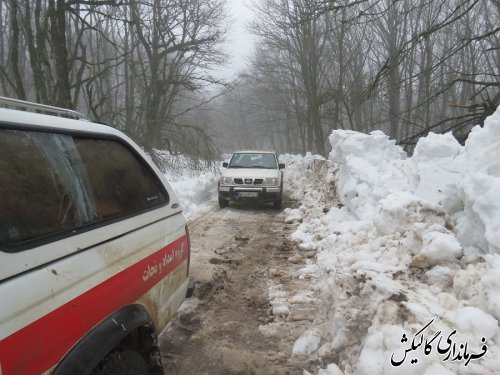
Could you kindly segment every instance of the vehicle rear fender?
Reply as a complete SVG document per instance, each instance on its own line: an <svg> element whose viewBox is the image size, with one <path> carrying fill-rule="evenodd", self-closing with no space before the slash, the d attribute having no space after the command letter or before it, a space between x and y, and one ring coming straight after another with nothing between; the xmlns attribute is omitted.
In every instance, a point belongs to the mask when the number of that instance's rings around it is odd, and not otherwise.
<svg viewBox="0 0 500 375"><path fill-rule="evenodd" d="M142 327L150 334L149 338L153 338L156 342L156 336L153 323L146 310L143 306L135 304L125 307L110 316L98 325L74 346L54 370L53 375L88 374L93 370L106 355L114 349L128 336ZM156 345L155 341L152 345Z"/></svg>

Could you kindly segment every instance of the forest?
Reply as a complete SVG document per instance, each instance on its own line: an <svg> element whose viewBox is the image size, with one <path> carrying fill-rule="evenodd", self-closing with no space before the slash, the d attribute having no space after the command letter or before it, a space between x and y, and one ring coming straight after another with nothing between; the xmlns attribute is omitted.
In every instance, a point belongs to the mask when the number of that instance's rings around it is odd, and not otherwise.
<svg viewBox="0 0 500 375"><path fill-rule="evenodd" d="M328 153L328 135L332 129L350 129L363 132L382 130L410 152L417 139L431 132L442 133L451 131L462 142L471 127L484 121L500 104L500 0L256 0L248 5L254 12L254 20L247 26L257 42L248 65L234 81L223 81L215 73L231 53L223 48L232 22L226 2L220 0L1 0L0 8L0 95L78 110L94 120L110 124L125 132L149 152L160 150L188 156L193 163L217 160L221 152L242 148L272 148L282 153Z"/></svg>

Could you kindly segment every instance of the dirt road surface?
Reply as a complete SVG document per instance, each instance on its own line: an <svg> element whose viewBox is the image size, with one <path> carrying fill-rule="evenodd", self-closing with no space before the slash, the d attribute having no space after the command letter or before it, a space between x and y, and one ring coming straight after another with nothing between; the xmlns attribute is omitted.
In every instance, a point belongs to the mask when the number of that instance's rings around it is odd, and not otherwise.
<svg viewBox="0 0 500 375"><path fill-rule="evenodd" d="M304 332L305 326L313 320L316 313L314 303L308 304L301 300L286 307L273 305L279 298L270 299L270 291L272 296L292 295L307 288L310 282L297 277L296 271L304 265L313 254L301 251L289 242L290 234L297 225L285 224L283 215L269 206L259 205L232 205L228 208L220 209L214 205L213 209L204 215L189 223L192 248L191 273L196 280L197 288L193 298L186 300L174 320L160 337L160 346L165 372L170 375L220 375L224 374L281 375L302 375L304 369L313 365L300 358L290 357L295 340ZM294 205L290 200L284 200L285 207Z"/></svg>

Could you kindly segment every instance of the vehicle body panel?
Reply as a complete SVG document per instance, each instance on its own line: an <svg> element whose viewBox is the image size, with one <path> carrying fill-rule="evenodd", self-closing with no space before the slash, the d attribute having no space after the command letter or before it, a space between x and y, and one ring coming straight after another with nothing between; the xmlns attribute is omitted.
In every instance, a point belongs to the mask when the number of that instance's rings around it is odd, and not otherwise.
<svg viewBox="0 0 500 375"><path fill-rule="evenodd" d="M143 212L100 222L88 230L74 231L47 243L18 251L0 251L0 299L3 303L0 309L0 374L38 374L51 371L64 356L87 334L112 314L127 306L140 303L147 311L158 335L172 317L184 299L188 288L189 241L185 220L178 200L162 174L138 146L122 133L110 127L89 122L5 109L0 109L0 128L75 134L91 137L107 137L122 142L146 164L161 182L169 197L168 203Z"/></svg>

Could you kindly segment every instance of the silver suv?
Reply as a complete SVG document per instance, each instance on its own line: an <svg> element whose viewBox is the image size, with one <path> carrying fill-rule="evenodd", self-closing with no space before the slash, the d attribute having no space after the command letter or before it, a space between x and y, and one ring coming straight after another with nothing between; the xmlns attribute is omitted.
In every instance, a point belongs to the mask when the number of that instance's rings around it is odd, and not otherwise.
<svg viewBox="0 0 500 375"><path fill-rule="evenodd" d="M274 208L281 209L282 203L283 179L283 171L285 165L279 163L277 154L273 151L260 151L253 150L249 151L238 151L234 153L228 163L224 162L222 167L227 168L222 174L218 186L218 194L219 206L222 208L227 207L231 201L254 201L273 202Z"/></svg>

